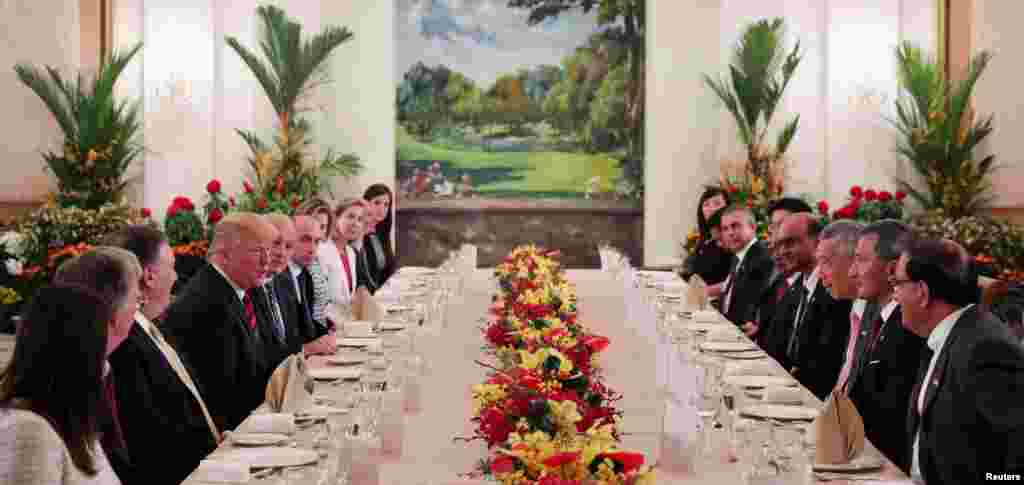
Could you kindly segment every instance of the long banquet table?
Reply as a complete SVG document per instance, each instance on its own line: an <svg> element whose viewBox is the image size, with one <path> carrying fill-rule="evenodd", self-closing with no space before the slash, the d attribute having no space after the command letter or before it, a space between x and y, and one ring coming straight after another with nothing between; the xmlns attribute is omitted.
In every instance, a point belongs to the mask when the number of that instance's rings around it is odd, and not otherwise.
<svg viewBox="0 0 1024 485"><path fill-rule="evenodd" d="M396 462L383 462L380 471L380 485L443 485L457 482L460 474L471 471L479 460L486 456L485 446L479 441L468 443L452 439L471 436L474 428L470 421L472 408L470 388L485 379L485 370L472 362L483 357L483 339L480 328L495 289L490 270L477 270L468 277L460 299L449 302L447 324L417 338L417 345L428 362L430 372L420 379L423 391L421 413L406 416L405 441L402 457ZM663 401L658 388L658 358L656 330L642 327L638 322L627 322L627 309L624 286L608 273L595 270L569 270L566 277L577 286L579 318L595 332L609 337L611 345L600 357L608 385L623 395L619 405L623 413L620 429L623 433L623 448L644 452L650 464L658 460ZM709 484L740 483L740 466L723 459L699 465L694 473L678 476L659 473L658 484ZM881 475L888 479L906 479L900 471L887 462ZM301 446L309 446L311 430L300 430L296 441ZM277 476L250 483L276 483ZM318 384L317 393L329 392L331 388ZM226 441L214 456L233 446ZM202 483L191 478L186 484ZM314 360L312 366L323 365L321 361ZM326 466L323 459L317 466Z"/></svg>

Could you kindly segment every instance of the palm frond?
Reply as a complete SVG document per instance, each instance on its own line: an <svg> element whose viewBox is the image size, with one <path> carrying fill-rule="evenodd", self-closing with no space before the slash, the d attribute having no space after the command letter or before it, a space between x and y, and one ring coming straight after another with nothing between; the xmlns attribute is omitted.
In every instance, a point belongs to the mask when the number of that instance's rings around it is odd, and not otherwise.
<svg viewBox="0 0 1024 485"><path fill-rule="evenodd" d="M236 38L232 37L226 37L226 42L241 58L259 82L276 113L280 115L287 110L280 102L280 96L278 90L279 81L276 75L272 74L256 55L240 44Z"/></svg>
<svg viewBox="0 0 1024 485"><path fill-rule="evenodd" d="M800 116L798 115L785 125L784 129L780 132L776 146L777 146L777 155L780 157L784 155L796 133L799 123Z"/></svg>
<svg viewBox="0 0 1024 485"><path fill-rule="evenodd" d="M18 64L14 68L19 80L33 91L44 103L56 120L67 138L74 138L77 131L76 124L68 103L68 98L65 94L67 91L61 76L50 68L50 79L45 78L35 67L23 64Z"/></svg>

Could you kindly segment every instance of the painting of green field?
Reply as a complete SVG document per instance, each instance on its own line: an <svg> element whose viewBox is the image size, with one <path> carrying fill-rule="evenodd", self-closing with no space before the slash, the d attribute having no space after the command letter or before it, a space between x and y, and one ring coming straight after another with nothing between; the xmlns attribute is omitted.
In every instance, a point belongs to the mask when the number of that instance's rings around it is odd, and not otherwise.
<svg viewBox="0 0 1024 485"><path fill-rule="evenodd" d="M440 163L443 173L458 181L465 175L469 175L472 181L473 191L479 196L501 198L585 198L589 189L591 193L607 193L613 190L613 181L619 178L622 172L618 160L607 154L590 154L578 152L540 151L485 151L479 147L419 143L400 126L397 129L398 160L419 162L399 163L399 180L411 178L415 168L426 170L431 162L436 161Z"/></svg>

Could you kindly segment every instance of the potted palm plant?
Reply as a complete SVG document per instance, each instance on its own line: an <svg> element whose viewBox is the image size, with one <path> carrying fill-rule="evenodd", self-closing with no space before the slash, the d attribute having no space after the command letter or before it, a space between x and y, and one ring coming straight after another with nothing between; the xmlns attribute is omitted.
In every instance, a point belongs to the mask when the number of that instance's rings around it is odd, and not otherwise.
<svg viewBox="0 0 1024 485"><path fill-rule="evenodd" d="M728 76L718 79L705 75L704 80L736 121L739 137L746 148L747 156L742 174L723 181L725 187L738 185L751 195L751 206L760 206L782 193L783 157L795 135L799 124L799 114L785 124L778 135L774 150L765 144L768 132L781 99L801 60L799 42L788 52L785 45L785 25L781 17L771 20L761 20L746 27L734 48Z"/></svg>
<svg viewBox="0 0 1024 485"><path fill-rule="evenodd" d="M261 6L257 10L262 26L260 47L266 62L240 43L236 37L226 37L226 42L242 59L257 79L276 113L278 125L272 143L265 143L254 133L243 130L237 130L252 152L248 162L253 171L255 188L253 195L240 201L243 206L249 201L253 207L242 207L251 210L257 210L256 204L284 193L289 200L294 197L303 199L324 189L329 189L327 177L355 175L361 167L357 157L328 150L323 158L317 160L309 151L312 144L309 121L301 117L301 112L309 110L300 103L313 89L327 81L326 61L334 49L351 38L353 33L343 27L329 26L313 38L302 42L302 26L288 17L282 9L274 6Z"/></svg>
<svg viewBox="0 0 1024 485"><path fill-rule="evenodd" d="M976 120L970 105L974 87L990 61L991 53L983 51L974 56L964 79L956 84L946 78L940 65L912 43L905 42L897 48L898 73L903 96L895 102L896 117L892 122L901 135L896 149L906 160L919 180L897 179L899 186L926 210L940 217L956 219L973 215L992 200L990 177L995 168L993 154L976 161L975 149L993 130L991 116Z"/></svg>
<svg viewBox="0 0 1024 485"><path fill-rule="evenodd" d="M109 203L121 203L126 185L125 173L132 162L142 151L142 146L135 138L141 128L138 104L124 100L118 100L114 95L114 86L125 68L142 47L140 43L125 52L114 54L103 61L95 78L88 83L80 73L73 80L67 79L54 67L46 66L44 71L28 64L17 64L14 68L19 80L32 90L45 104L56 120L63 134L62 151L43 153L48 170L56 176L58 189L55 200L60 206L94 210Z"/></svg>

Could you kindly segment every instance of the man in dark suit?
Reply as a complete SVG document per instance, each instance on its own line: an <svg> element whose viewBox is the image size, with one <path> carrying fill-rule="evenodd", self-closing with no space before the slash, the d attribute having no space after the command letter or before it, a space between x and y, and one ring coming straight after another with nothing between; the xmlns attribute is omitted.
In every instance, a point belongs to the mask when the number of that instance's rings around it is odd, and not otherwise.
<svg viewBox="0 0 1024 485"><path fill-rule="evenodd" d="M317 302L318 298L325 299L329 298L326 286L317 292L313 273L317 257L317 249L325 238L316 219L301 215L295 217L293 222L296 234L296 241L288 272L291 284L295 289L294 294L299 304L299 310L306 316L302 317L308 323L302 328L303 348L307 354L333 354L336 349L336 340L333 333L329 332L326 325L319 325L314 318L316 305L324 306L327 302Z"/></svg>
<svg viewBox="0 0 1024 485"><path fill-rule="evenodd" d="M809 205L801 199L788 197L783 197L772 202L768 209L770 219L769 234L769 247L774 263L773 270L758 305L756 320L745 323L743 329L747 336L758 340L760 332L767 332L767 327L771 324L776 310L780 308L787 291L795 280L797 275L785 272L774 248L773 240L778 234L783 219L791 214L800 213L811 213L812 211Z"/></svg>
<svg viewBox="0 0 1024 485"><path fill-rule="evenodd" d="M275 234L274 227L253 213L234 213L224 218L216 227L207 265L198 271L167 311L163 326L167 338L191 367L210 412L219 430L234 430L250 413L264 401L265 389L271 371L265 358L264 341L269 337L260 331L252 289L260 285L269 271L270 250Z"/></svg>
<svg viewBox="0 0 1024 485"><path fill-rule="evenodd" d="M160 316L169 303L171 289L177 279L174 266L175 256L162 232L147 225L127 226L109 237L107 244L128 250L138 258L143 270L140 287L144 302L140 307L129 335L108 359L117 377L115 384L118 407L128 453L133 463L141 470L157 470L161 473L147 473L146 483L175 485L183 481L218 444L220 435L207 412L204 402L189 372L182 364L175 351L164 341L161 332L151 321Z"/></svg>
<svg viewBox="0 0 1024 485"><path fill-rule="evenodd" d="M897 302L892 299L893 291L889 279L910 237L909 228L903 223L893 220L883 220L867 225L859 236L850 273L858 288L858 296L868 302L869 309L860 320L853 322L854 330L850 337L853 358L845 385L839 390L848 394L863 418L867 438L891 461L904 470L909 470L910 463L905 445L906 413L893 413L908 401L916 374L917 366L925 341L903 328Z"/></svg>
<svg viewBox="0 0 1024 485"><path fill-rule="evenodd" d="M1024 474L1024 350L1001 321L973 304L976 296L968 269L968 256L960 248L934 240L915 241L901 256L891 280L902 312L902 324L907 330L927 340L911 395L906 446L911 454L911 478L933 485L979 483L1008 478L1019 480Z"/></svg>
<svg viewBox="0 0 1024 485"><path fill-rule="evenodd" d="M721 224L722 238L726 248L736 256L731 273L724 284L721 300L721 310L724 316L738 326L754 320L760 299L766 287L774 265L766 244L756 238L756 223L752 213L745 206L733 205L723 211Z"/></svg>
<svg viewBox="0 0 1024 485"><path fill-rule="evenodd" d="M266 335L271 335L265 347L269 368L274 369L288 356L301 352L303 343L300 329L309 324L302 318L306 315L300 312L297 302L294 286L281 284L294 250L296 235L291 218L282 214L272 214L263 217L276 229L276 235L271 246L270 272L262 285L254 290L259 294L258 301L262 317L260 322Z"/></svg>
<svg viewBox="0 0 1024 485"><path fill-rule="evenodd" d="M819 398L826 397L834 385L843 361L842 349L847 340L849 315L852 305L851 300L836 300L820 282L820 271L817 267L815 256L822 224L812 214L799 213L785 217L775 241L778 254L784 271L803 274L798 288L800 296L790 327L780 334L785 340L785 359L781 362L806 387Z"/></svg>

